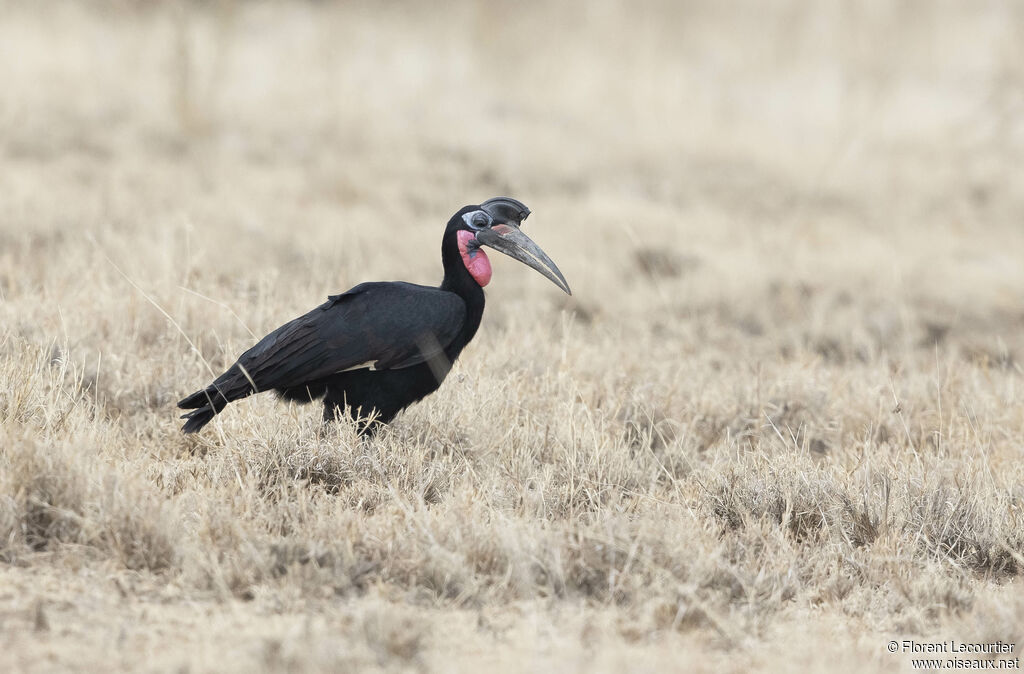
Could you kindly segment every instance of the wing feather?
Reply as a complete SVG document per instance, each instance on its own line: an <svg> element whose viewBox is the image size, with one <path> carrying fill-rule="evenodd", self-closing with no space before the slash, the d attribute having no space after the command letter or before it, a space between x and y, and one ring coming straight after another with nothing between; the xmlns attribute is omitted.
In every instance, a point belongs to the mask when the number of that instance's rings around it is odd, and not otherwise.
<svg viewBox="0 0 1024 674"><path fill-rule="evenodd" d="M241 356L235 365L213 383L219 389L251 389L250 376L258 391L303 385L358 366L372 363L376 370L405 368L440 358L462 329L466 318L465 302L457 295L437 288L395 282L362 284L340 295L331 296L326 303L273 331Z"/></svg>

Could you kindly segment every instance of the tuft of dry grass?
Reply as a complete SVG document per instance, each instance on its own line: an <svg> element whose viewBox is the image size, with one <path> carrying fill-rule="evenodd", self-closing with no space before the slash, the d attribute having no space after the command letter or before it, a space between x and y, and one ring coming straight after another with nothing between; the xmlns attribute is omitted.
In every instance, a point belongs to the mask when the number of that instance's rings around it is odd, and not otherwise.
<svg viewBox="0 0 1024 674"><path fill-rule="evenodd" d="M142 3L105 0L89 3L4 3L0 34L0 368L0 668L7 670L366 671L737 671L906 670L910 656L884 652L891 639L1024 642L1023 403L1024 193L1024 14L1015 3L702 3L453 4L442 11L403 2L380 5L292 2ZM576 294L567 299L530 270L498 259L482 328L442 388L370 441L345 424L322 428L318 410L258 396L232 405L198 437L181 436L174 402L224 368L260 335L358 281L399 278L429 284L441 276L437 249L444 222L456 208L504 192L525 200L535 212L527 227L569 277Z"/></svg>

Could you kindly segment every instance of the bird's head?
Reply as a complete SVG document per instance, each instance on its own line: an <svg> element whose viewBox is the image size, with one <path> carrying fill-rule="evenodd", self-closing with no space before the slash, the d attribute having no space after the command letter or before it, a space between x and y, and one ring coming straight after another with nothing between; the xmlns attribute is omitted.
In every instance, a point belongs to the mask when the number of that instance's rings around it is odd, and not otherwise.
<svg viewBox="0 0 1024 674"><path fill-rule="evenodd" d="M533 268L550 280L566 293L572 295L569 286L556 264L521 229L522 222L529 216L530 210L522 202L508 197L497 197L488 200L477 206L466 206L453 216L448 227L455 230L461 260L479 286L485 286L490 280L492 272L488 257L481 247L486 246L503 253Z"/></svg>

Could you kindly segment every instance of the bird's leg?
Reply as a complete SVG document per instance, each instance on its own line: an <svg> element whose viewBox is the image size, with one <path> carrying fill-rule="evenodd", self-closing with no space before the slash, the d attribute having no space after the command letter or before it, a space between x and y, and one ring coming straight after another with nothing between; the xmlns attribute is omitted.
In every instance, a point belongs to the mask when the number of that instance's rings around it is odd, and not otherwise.
<svg viewBox="0 0 1024 674"><path fill-rule="evenodd" d="M356 426L357 433L360 438L373 438L383 424L375 411L368 415L362 415L362 407L355 407L345 404L344 400L338 401L329 395L324 398L323 425L325 427L332 422L339 421L346 417Z"/></svg>
<svg viewBox="0 0 1024 674"><path fill-rule="evenodd" d="M379 430L383 427L383 423L373 416L368 417L360 417L356 419L357 429L358 435L362 438L375 438Z"/></svg>
<svg viewBox="0 0 1024 674"><path fill-rule="evenodd" d="M340 415L341 409L339 405L335 404L336 403L328 398L324 400L323 418L323 422L325 426L331 422L336 421Z"/></svg>

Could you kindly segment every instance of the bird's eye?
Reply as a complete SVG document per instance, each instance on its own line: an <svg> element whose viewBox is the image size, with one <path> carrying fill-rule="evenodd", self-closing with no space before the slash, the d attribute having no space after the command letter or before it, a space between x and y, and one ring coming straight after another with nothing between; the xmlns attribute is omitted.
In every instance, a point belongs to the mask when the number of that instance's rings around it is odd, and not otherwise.
<svg viewBox="0 0 1024 674"><path fill-rule="evenodd" d="M474 212L464 215L463 218L467 225L474 230L480 230L490 225L491 223L491 218L485 213L481 211L474 211Z"/></svg>

